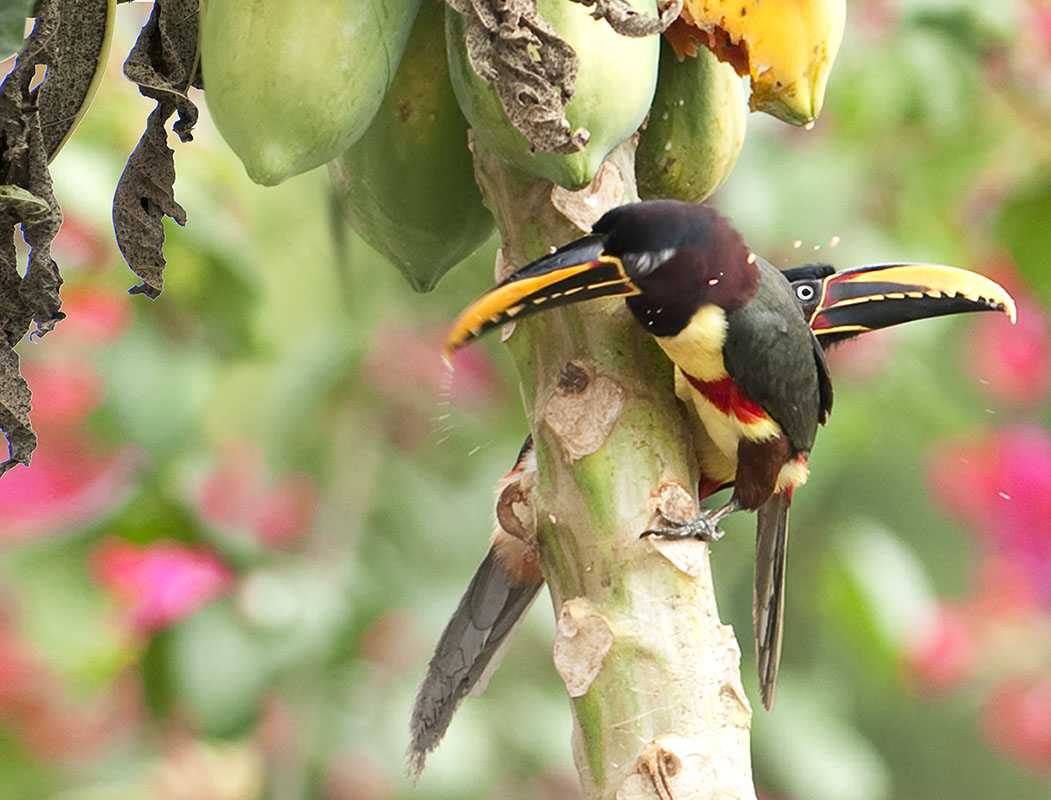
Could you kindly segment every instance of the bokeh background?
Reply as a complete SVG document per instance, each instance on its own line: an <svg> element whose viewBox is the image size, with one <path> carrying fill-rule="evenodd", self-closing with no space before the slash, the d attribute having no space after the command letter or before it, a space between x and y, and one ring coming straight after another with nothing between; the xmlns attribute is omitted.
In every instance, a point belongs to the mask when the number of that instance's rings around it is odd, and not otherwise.
<svg viewBox="0 0 1051 800"><path fill-rule="evenodd" d="M19 345L41 443L31 464L0 479L0 798L75 800L574 798L579 792L569 753L570 710L549 658L554 624L546 595L538 602L484 696L466 702L414 791L403 774L409 709L431 648L488 544L494 482L512 463L526 432L509 359L493 339L464 351L452 378L437 357L445 325L491 282L495 240L451 273L432 294L418 295L343 223L322 169L268 189L251 184L204 114L191 144L172 142L187 226L168 225L166 287L156 303L125 293L136 282L114 246L109 211L114 187L152 105L121 77L120 64L149 10L136 3L121 5L113 61L92 110L52 166L65 221L56 246L67 318L51 335ZM851 0L846 37L817 127L803 132L753 114L742 159L715 201L775 265L925 260L973 268L1003 281L1018 298L1018 325L996 315L930 321L868 337L835 353L836 410L811 459L812 478L794 504L784 659L777 706L753 719L756 782L767 800L1051 797L1051 4L1037 0ZM723 616L744 637L746 688L755 696L750 644L751 520L736 520L712 554Z"/></svg>

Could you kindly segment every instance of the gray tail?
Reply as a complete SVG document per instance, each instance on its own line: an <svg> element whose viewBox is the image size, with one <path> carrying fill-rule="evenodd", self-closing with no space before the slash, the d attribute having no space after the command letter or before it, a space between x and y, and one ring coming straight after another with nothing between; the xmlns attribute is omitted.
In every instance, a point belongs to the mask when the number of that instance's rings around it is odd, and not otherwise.
<svg viewBox="0 0 1051 800"><path fill-rule="evenodd" d="M438 744L444 735L456 710L466 696L481 692L502 658L519 624L543 585L543 579L518 585L500 562L491 547L442 633L416 697L410 722L411 738L408 754L410 775L417 780L423 769L426 757Z"/></svg>
<svg viewBox="0 0 1051 800"><path fill-rule="evenodd" d="M789 489L772 496L757 510L756 556L753 601L753 620L756 648L756 659L761 699L765 708L770 710L774 702L783 635L783 624L788 512L791 500Z"/></svg>

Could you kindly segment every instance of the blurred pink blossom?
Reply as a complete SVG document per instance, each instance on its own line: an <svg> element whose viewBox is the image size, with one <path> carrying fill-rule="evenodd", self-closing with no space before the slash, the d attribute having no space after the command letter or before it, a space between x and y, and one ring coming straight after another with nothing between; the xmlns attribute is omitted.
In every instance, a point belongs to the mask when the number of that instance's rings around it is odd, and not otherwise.
<svg viewBox="0 0 1051 800"><path fill-rule="evenodd" d="M262 452L251 443L241 440L229 442L223 447L219 462L205 475L198 488L196 500L197 509L204 520L217 527L234 528L244 525L252 515L263 481L264 464Z"/></svg>
<svg viewBox="0 0 1051 800"><path fill-rule="evenodd" d="M1029 31L1030 35L1034 35L1041 46L1042 50L1040 54L1044 59L1051 60L1051 6L1044 0L1031 0L1028 6L1025 23L1022 28Z"/></svg>
<svg viewBox="0 0 1051 800"><path fill-rule="evenodd" d="M47 338L49 342L58 342L79 347L85 345L105 345L120 337L127 329L130 323L131 310L127 294L109 286L88 286L82 285L64 289L62 293L62 310L67 315Z"/></svg>
<svg viewBox="0 0 1051 800"><path fill-rule="evenodd" d="M1051 387L1051 325L1046 314L1040 305L1025 296L1017 297L1017 324L1013 325L1005 316L988 314L977 320L970 334L966 361L969 370L983 391L997 401L1017 405L1033 405L1045 400Z"/></svg>
<svg viewBox="0 0 1051 800"><path fill-rule="evenodd" d="M122 675L101 690L86 698L81 691L73 698L61 679L36 653L28 643L0 619L0 723L20 740L34 756L40 759L66 761L95 757L121 737L127 736L135 727L140 709L138 686L130 674Z"/></svg>
<svg viewBox="0 0 1051 800"><path fill-rule="evenodd" d="M982 557L975 571L975 585L973 605L976 613L993 620L1028 618L1040 613L1040 598L1032 576L1025 566L1006 554L996 553Z"/></svg>
<svg viewBox="0 0 1051 800"><path fill-rule="evenodd" d="M443 324L409 325L399 322L379 326L364 360L363 371L370 384L381 394L395 401L433 405L440 399L447 399L470 411L481 411L500 398L503 392L499 373L481 347L462 348L452 355L452 371L440 357L448 327Z"/></svg>
<svg viewBox="0 0 1051 800"><path fill-rule="evenodd" d="M1040 772L1046 776L1051 776L1051 675L1022 675L1002 684L988 696L982 715L982 729L991 745L1021 763Z"/></svg>
<svg viewBox="0 0 1051 800"><path fill-rule="evenodd" d="M1037 404L1046 398L1051 387L1051 323L1045 310L1032 295L1008 253L995 253L982 264L980 271L1003 285L1016 301L1017 317L1015 325L1003 314L982 314L971 329L964 355L965 367L986 395L995 401L1020 406Z"/></svg>
<svg viewBox="0 0 1051 800"><path fill-rule="evenodd" d="M52 246L55 251L56 260L65 266L80 267L96 267L109 266L106 262L112 251L111 240L107 239L105 226L95 223L91 220L74 212L65 212L61 226Z"/></svg>
<svg viewBox="0 0 1051 800"><path fill-rule="evenodd" d="M133 628L139 632L149 634L189 616L229 588L233 578L232 572L215 554L203 548L193 548L171 541L162 541L140 547L123 540L111 539L101 544L93 554L93 568L97 579L126 605Z"/></svg>
<svg viewBox="0 0 1051 800"><path fill-rule="evenodd" d="M975 662L976 650L975 629L966 609L948 604L942 604L930 624L916 631L905 645L905 661L909 676L920 683L925 689L946 690L957 686L969 677Z"/></svg>
<svg viewBox="0 0 1051 800"><path fill-rule="evenodd" d="M1038 426L1015 426L988 434L977 440L942 442L928 456L927 473L931 494L945 509L967 521L993 550L1010 558L1022 568L1043 602L1051 606L1051 431Z"/></svg>
<svg viewBox="0 0 1051 800"><path fill-rule="evenodd" d="M881 374L893 355L897 341L897 331L886 330L870 335L856 337L835 346L828 352L828 360L831 371L836 381L844 380L856 383L864 383L874 380Z"/></svg>
<svg viewBox="0 0 1051 800"><path fill-rule="evenodd" d="M104 381L94 365L80 361L71 361L55 364L27 361L22 364L22 373L32 392L31 419L38 432L52 427L71 428L79 423L103 402L106 392Z"/></svg>
<svg viewBox="0 0 1051 800"><path fill-rule="evenodd" d="M308 532L313 522L319 500L320 493L314 479L303 473L289 472L274 480L266 479L263 453L252 444L244 441L234 441L225 446L219 464L204 476L198 487L196 501L198 510L204 520L220 529L248 532L269 546L280 546L293 541Z"/></svg>
<svg viewBox="0 0 1051 800"><path fill-rule="evenodd" d="M17 467L8 472L0 482L0 541L10 542L72 530L82 526L114 509L129 496L144 459L142 452L132 446L106 449L70 432L44 431L38 447L33 453L31 468Z"/></svg>

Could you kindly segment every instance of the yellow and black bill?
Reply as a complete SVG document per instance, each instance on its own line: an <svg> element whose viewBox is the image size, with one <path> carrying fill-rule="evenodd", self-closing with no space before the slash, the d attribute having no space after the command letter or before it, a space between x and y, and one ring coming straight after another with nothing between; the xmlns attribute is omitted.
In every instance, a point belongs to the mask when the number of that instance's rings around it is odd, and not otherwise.
<svg viewBox="0 0 1051 800"><path fill-rule="evenodd" d="M917 320L946 315L980 311L1001 311L1014 322L1016 313L1014 300L1001 285L979 274L955 267L926 264L881 264L836 271L826 265L812 265L785 272L812 328L824 345L866 332Z"/></svg>
<svg viewBox="0 0 1051 800"><path fill-rule="evenodd" d="M549 308L607 296L637 294L639 290L632 284L620 260L603 252L603 236L592 235L569 244L535 261L516 271L462 312L455 322L447 338L443 354L447 359L454 350L491 329L509 321L523 318Z"/></svg>

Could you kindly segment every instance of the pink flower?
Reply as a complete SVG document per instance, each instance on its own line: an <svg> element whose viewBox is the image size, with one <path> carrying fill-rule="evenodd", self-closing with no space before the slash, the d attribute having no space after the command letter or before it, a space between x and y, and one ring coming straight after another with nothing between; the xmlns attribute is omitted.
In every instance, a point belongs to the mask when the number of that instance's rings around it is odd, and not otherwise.
<svg viewBox="0 0 1051 800"><path fill-rule="evenodd" d="M82 361L70 361L59 364L47 364L26 361L22 366L22 373L32 392L31 421L39 433L48 428L69 428L74 426L95 410L103 402L105 395L104 381L95 366Z"/></svg>
<svg viewBox="0 0 1051 800"><path fill-rule="evenodd" d="M108 344L122 336L130 323L130 307L127 294L109 286L85 286L81 285L62 290L63 310L67 316L56 327L53 333L48 335L48 341L61 341L66 344L75 346Z"/></svg>
<svg viewBox="0 0 1051 800"><path fill-rule="evenodd" d="M993 549L1015 561L1024 571L1044 603L1051 604L1051 431L1037 426L1018 426L1001 430L969 442L949 442L938 445L929 456L927 473L930 489L936 501L971 524Z"/></svg>
<svg viewBox="0 0 1051 800"><path fill-rule="evenodd" d="M135 482L135 473L142 467L143 453L130 445L106 451L71 432L45 432L29 467L14 467L0 481L0 541L16 541L76 529L115 509L130 494Z"/></svg>
<svg viewBox="0 0 1051 800"><path fill-rule="evenodd" d="M312 526L320 494L315 481L305 474L296 472L287 473L272 481L264 477L265 465L262 453L251 443L238 441L226 445L220 462L200 483L197 493L197 507L203 519L216 528L249 533L269 546L282 546L304 535Z"/></svg>
<svg viewBox="0 0 1051 800"><path fill-rule="evenodd" d="M996 554L982 558L977 568L975 578L975 597L973 603L974 612L994 621L1030 618L1040 613L1038 592L1030 572L1015 559L1003 554Z"/></svg>
<svg viewBox="0 0 1051 800"><path fill-rule="evenodd" d="M133 628L141 633L148 634L188 617L230 586L234 575L213 553L202 548L192 548L170 541L163 541L141 547L119 539L111 539L98 547L93 556L93 567L97 579L126 605Z"/></svg>
<svg viewBox="0 0 1051 800"><path fill-rule="evenodd" d="M996 401L1016 405L1034 405L1045 399L1051 386L1051 327L1046 314L1040 306L1024 295L1017 296L1017 324L1013 325L1002 315L985 314L977 321L971 332L966 358L968 369L984 392Z"/></svg>
<svg viewBox="0 0 1051 800"><path fill-rule="evenodd" d="M363 370L368 381L380 394L399 402L432 406L440 399L448 398L454 403L474 412L483 410L502 396L502 386L498 372L482 349L477 347L458 350L452 356L452 372L440 357L446 334L446 325L408 325L401 323L391 323L378 328L364 361Z"/></svg>
<svg viewBox="0 0 1051 800"><path fill-rule="evenodd" d="M1015 405L1033 405L1045 398L1051 388L1051 324L1045 311L1032 294L1007 252L996 252L986 259L980 270L1004 286L1016 301L1018 321L1013 325L1004 314L981 314L970 331L964 356L966 369L978 383L984 393L995 401Z"/></svg>
<svg viewBox="0 0 1051 800"><path fill-rule="evenodd" d="M61 264L76 267L93 267L102 268L109 265L107 261L113 252L111 240L106 239L106 227L73 212L67 212L52 246L55 251L56 260Z"/></svg>
<svg viewBox="0 0 1051 800"><path fill-rule="evenodd" d="M845 380L856 383L866 383L878 377L888 363L893 355L897 341L897 331L885 330L851 339L835 346L828 352L828 361L835 380Z"/></svg>
<svg viewBox="0 0 1051 800"><path fill-rule="evenodd" d="M918 631L905 645L905 659L910 675L916 678L923 687L935 690L945 690L957 686L969 676L974 664L976 653L975 633L972 623L964 609L950 605L941 605L930 625Z"/></svg>
<svg viewBox="0 0 1051 800"><path fill-rule="evenodd" d="M236 528L245 526L251 517L262 492L264 466L262 452L251 443L241 440L227 443L224 447L218 465L205 475L198 488L196 506L202 518L214 526L222 528Z"/></svg>
<svg viewBox="0 0 1051 800"><path fill-rule="evenodd" d="M30 645L0 620L0 720L5 728L16 736L36 758L64 762L99 756L103 750L133 731L140 711L139 704L140 691L132 676L126 673L102 689L86 697L82 691L71 693L64 683L34 651Z"/></svg>
<svg viewBox="0 0 1051 800"><path fill-rule="evenodd" d="M1019 676L1001 685L988 696L982 716L982 729L992 746L1025 765L1051 776L1051 676Z"/></svg>
<svg viewBox="0 0 1051 800"><path fill-rule="evenodd" d="M315 483L310 477L301 473L290 473L282 477L267 490L261 498L252 515L252 526L259 539L270 546L279 546L299 538L312 525L319 498L319 492Z"/></svg>

